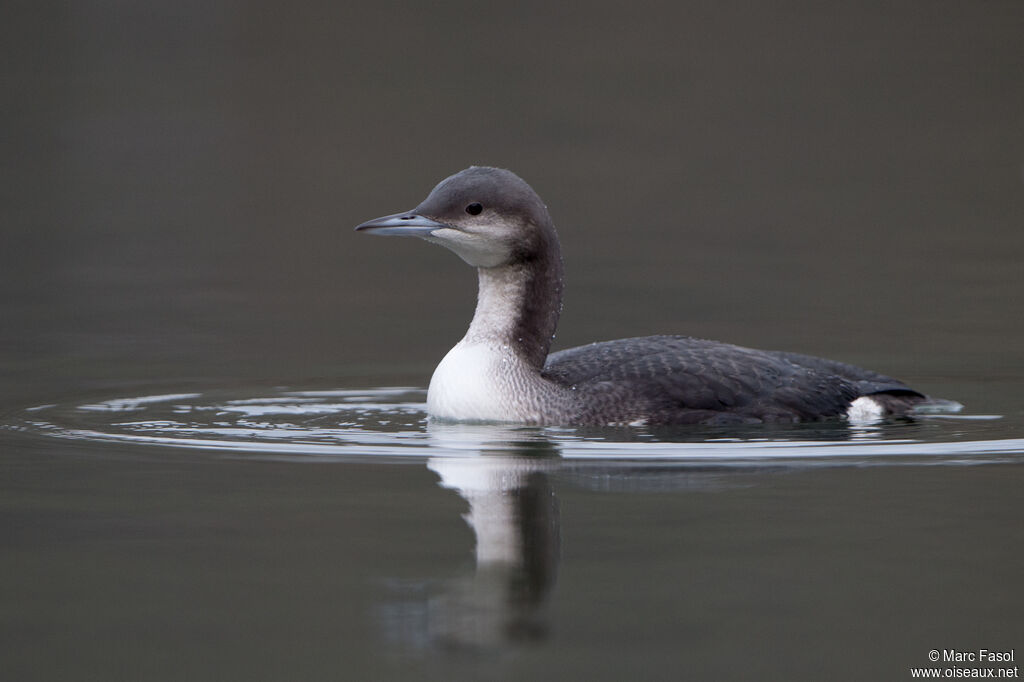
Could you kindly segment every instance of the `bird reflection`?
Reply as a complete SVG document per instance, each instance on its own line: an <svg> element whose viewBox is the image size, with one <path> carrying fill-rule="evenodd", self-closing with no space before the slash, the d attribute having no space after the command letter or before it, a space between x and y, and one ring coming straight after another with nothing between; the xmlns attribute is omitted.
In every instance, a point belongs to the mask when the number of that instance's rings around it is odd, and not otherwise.
<svg viewBox="0 0 1024 682"><path fill-rule="evenodd" d="M546 639L549 628L546 606L556 582L559 564L560 538L559 504L550 480L554 473L578 486L603 492L705 491L753 484L765 475L801 471L805 463L736 460L749 451L740 449L719 461L704 459L680 462L653 457L648 460L608 461L565 460L549 431L530 427L429 423L428 431L432 451L446 454L430 458L426 466L440 477L439 485L460 495L469 505L463 517L475 535L474 568L440 582L422 581L393 586L404 594L401 599L378 607L377 612L389 640L415 651L441 650L467 652L495 651ZM850 439L878 438L874 428L865 426L846 435ZM820 429L806 435L807 441L820 440ZM597 445L617 442L602 439Z"/></svg>
<svg viewBox="0 0 1024 682"><path fill-rule="evenodd" d="M466 450L466 456L431 458L426 466L440 476L439 486L455 491L468 502L468 511L463 517L476 536L474 569L446 581L414 610L406 603L406 616L415 611L415 632L411 632L409 619L399 624L407 644L461 650L486 650L543 640L548 632L545 606L557 577L560 542L559 506L547 472L556 463L557 449L534 431L465 425L431 425L430 433L447 451Z"/></svg>

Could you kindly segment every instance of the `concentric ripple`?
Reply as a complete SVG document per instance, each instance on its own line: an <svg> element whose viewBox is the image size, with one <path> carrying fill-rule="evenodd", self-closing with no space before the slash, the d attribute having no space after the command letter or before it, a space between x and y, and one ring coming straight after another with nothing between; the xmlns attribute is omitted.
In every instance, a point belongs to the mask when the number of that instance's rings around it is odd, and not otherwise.
<svg viewBox="0 0 1024 682"><path fill-rule="evenodd" d="M999 437L998 416L923 415L913 421L857 427L841 422L779 427L645 429L625 428L583 429L475 424L446 424L429 422L425 413L425 391L417 388L391 387L370 389L213 391L112 397L74 403L52 403L29 408L6 418L3 428L41 436L95 442L145 444L226 452L248 457L329 460L400 458L464 457L490 453L519 456L557 457L568 460L742 464L787 462L852 464L917 463L969 464L1024 459L1024 439Z"/></svg>

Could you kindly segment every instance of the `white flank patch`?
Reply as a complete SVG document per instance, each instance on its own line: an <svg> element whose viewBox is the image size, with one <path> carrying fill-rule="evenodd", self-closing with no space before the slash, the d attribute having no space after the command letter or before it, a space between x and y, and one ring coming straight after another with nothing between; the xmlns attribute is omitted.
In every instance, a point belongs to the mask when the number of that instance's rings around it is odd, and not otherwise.
<svg viewBox="0 0 1024 682"><path fill-rule="evenodd" d="M862 396L852 402L847 411L847 418L851 423L860 424L870 424L878 422L884 417L885 411L882 405L877 401L867 396Z"/></svg>

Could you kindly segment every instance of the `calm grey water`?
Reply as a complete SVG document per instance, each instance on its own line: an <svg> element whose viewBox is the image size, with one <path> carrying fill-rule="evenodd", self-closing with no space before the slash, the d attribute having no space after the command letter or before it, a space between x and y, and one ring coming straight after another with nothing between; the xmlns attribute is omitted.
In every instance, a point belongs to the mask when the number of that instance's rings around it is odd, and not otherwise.
<svg viewBox="0 0 1024 682"><path fill-rule="evenodd" d="M638 3L574 6L374 3L99 3L5 6L0 34L4 52L0 226L0 678L16 680L343 679L907 679L933 648L1024 652L1024 315L1024 6L1014 0L979 3ZM431 369L461 334L472 310L476 276L451 254L414 240L372 240L350 232L362 220L414 206L439 179L472 163L512 167L542 194L560 231L569 281L557 347L647 333L679 333L818 354L872 367L964 405L962 412L854 428L839 423L737 430L576 430L428 425L421 409Z"/></svg>

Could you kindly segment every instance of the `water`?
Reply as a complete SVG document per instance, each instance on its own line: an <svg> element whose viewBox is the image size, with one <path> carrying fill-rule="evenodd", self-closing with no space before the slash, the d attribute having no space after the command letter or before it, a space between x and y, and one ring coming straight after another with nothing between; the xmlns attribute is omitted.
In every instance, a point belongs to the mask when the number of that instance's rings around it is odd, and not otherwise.
<svg viewBox="0 0 1024 682"><path fill-rule="evenodd" d="M683 466L754 466L757 462L772 466L935 464L977 464L1017 460L1024 452L1024 438L998 438L1000 434L1020 432L1000 415L961 415L958 402L937 403L912 418L860 424L837 420L799 424L714 427L537 427L431 422L426 414L424 389L394 387L369 389L303 390L280 388L237 395L223 390L204 393L177 393L115 398L74 404L45 404L28 408L5 424L7 430L69 440L158 445L235 453L246 458L281 457L289 461L381 461L390 458L460 458L496 454L519 455L521 448L568 463L575 460L610 461L646 466L653 462Z"/></svg>
<svg viewBox="0 0 1024 682"><path fill-rule="evenodd" d="M570 676L618 679L640 666L684 670L695 676L830 676L838 659L855 658L857 675L894 677L950 638L985 647L1013 646L1019 629L1020 522L1018 501L1024 450L1020 420L996 415L938 414L856 427L840 422L723 432L695 426L673 430L548 428L428 423L423 412L424 390L409 388L313 390L263 387L109 397L100 395L29 407L6 417L6 534L5 593L12 656L7 663L20 679L71 669L149 679L235 675L367 678Z"/></svg>
<svg viewBox="0 0 1024 682"><path fill-rule="evenodd" d="M1024 526L1021 522L1024 422L1024 176L1023 6L1014 0L979 3L658 3L586 6L308 2L285 12L268 3L97 3L28 4L5 7L0 221L0 678L16 680L431 679L908 679L932 649L1024 649ZM632 335L678 333L831 357L897 376L926 393L963 403L963 411L853 428L840 423L720 430L568 429L438 425L424 421L422 388L471 315L476 277L449 253L411 240L370 240L350 232L359 221L415 206L439 179L472 163L511 167L538 190L555 217L566 260L567 298L555 348Z"/></svg>

